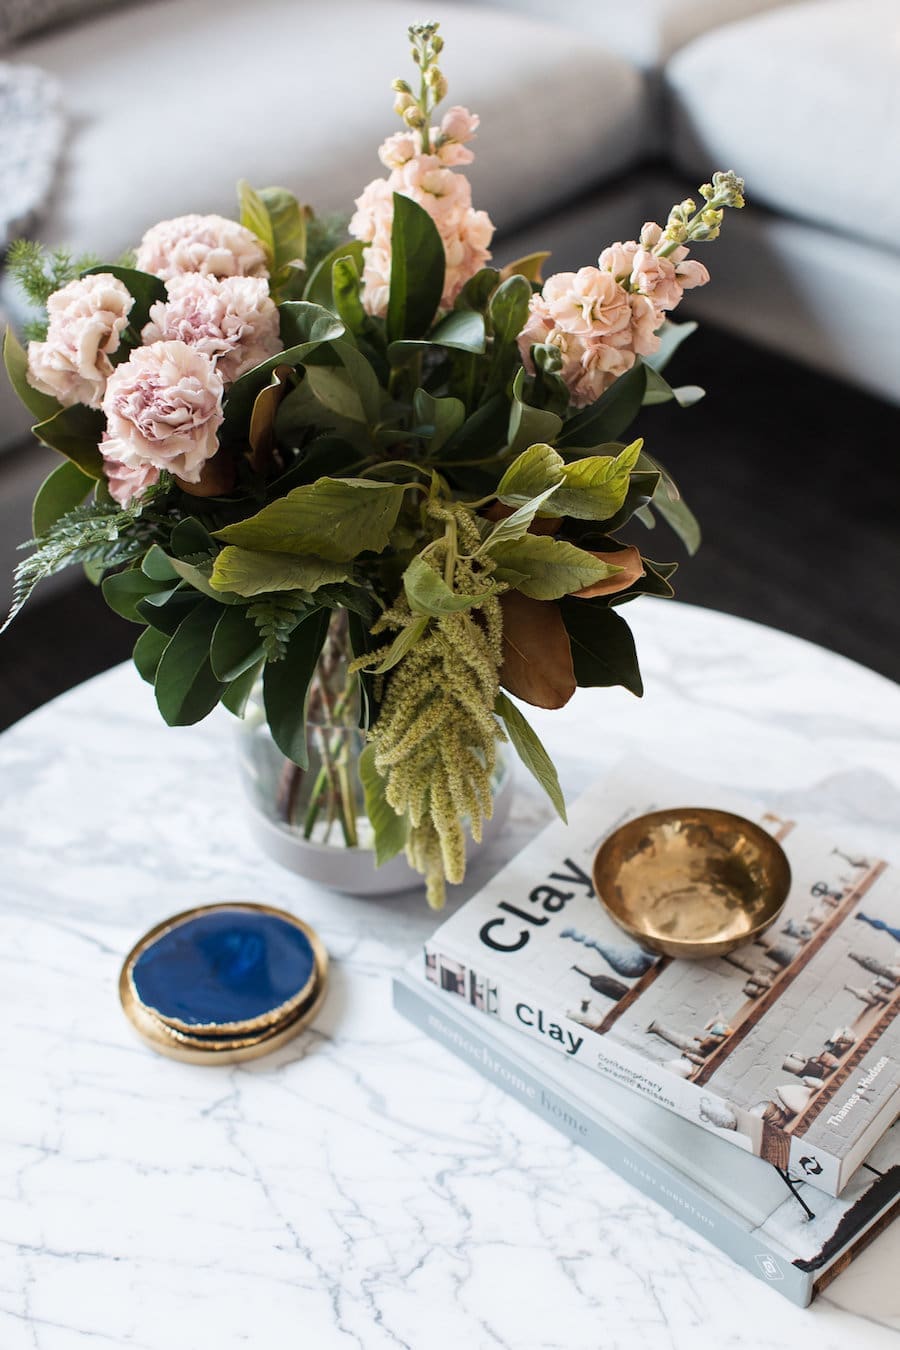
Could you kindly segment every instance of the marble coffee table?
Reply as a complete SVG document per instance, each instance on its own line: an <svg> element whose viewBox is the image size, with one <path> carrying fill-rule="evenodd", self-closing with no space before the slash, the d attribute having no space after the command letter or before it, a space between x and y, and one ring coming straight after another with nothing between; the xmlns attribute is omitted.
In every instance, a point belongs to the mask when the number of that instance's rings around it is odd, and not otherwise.
<svg viewBox="0 0 900 1350"><path fill-rule="evenodd" d="M369 902L325 893L262 858L249 839L227 714L187 731L167 731L158 720L150 691L127 666L85 683L0 737L0 1011L0 1347L4 1350L240 1350L398 1350L762 1350L896 1350L900 1343L900 1224L884 1235L805 1312L794 1307L393 1014L388 976L414 952L435 921L418 895ZM572 791L630 751L729 787L762 790L781 811L852 829L862 847L900 857L900 689L856 665L775 631L691 607L645 600L629 608L648 687L643 703L618 690L581 692L563 713L535 717ZM318 928L334 959L330 994L314 1028L267 1060L230 1068L191 1067L160 1058L137 1040L117 1008L116 979L122 956L144 928L181 908L228 898L256 899L291 908ZM480 863L467 892L549 816L544 804L523 779L510 824L490 863ZM3 658L15 660L14 629Z"/></svg>

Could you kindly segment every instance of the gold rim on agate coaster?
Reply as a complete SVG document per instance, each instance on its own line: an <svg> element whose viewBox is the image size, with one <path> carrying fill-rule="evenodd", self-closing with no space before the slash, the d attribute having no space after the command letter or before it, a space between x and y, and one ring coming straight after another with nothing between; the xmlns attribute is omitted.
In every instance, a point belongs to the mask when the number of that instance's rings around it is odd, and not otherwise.
<svg viewBox="0 0 900 1350"><path fill-rule="evenodd" d="M777 919L788 897L791 879L790 865L780 844L758 824L731 813L708 808L685 807L653 812L625 823L604 841L594 858L593 877L596 894L615 923L647 949L674 958L702 959L723 955L758 937Z"/></svg>

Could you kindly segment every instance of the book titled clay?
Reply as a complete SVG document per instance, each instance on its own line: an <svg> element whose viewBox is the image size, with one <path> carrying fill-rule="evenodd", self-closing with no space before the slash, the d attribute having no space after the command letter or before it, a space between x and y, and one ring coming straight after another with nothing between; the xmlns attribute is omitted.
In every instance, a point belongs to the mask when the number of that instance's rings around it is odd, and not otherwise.
<svg viewBox="0 0 900 1350"><path fill-rule="evenodd" d="M900 1107L900 885L896 871L851 845L825 840L807 826L686 779L648 766L615 774L587 791L570 811L570 824L554 823L439 929L425 947L426 976L438 989L609 1076L781 1168L790 1168L820 1189L837 1194L894 1119ZM644 951L611 921L593 892L591 862L602 839L624 821L652 810L685 805L727 807L759 820L783 844L793 872L790 895L780 918L765 935L730 955L702 962L673 960Z"/></svg>

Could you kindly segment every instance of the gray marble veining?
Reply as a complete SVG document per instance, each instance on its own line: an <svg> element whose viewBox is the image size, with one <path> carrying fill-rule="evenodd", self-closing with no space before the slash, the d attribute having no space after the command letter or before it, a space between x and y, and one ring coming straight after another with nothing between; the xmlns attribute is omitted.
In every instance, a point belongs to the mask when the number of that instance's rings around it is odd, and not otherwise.
<svg viewBox="0 0 900 1350"><path fill-rule="evenodd" d="M315 1350L458 1350L838 1350L900 1346L900 1234L886 1233L806 1312L797 1310L394 1015L388 974L412 955L435 922L419 895L372 902L326 894L261 858L248 837L226 714L188 731L169 731L158 721L150 690L125 666L85 685L22 722L0 739L2 1102L0 1109L0 1347L4 1350L180 1350L305 1347ZM900 858L900 689L870 672L774 631L689 607L643 601L630 609L648 690L642 703L620 690L581 692L564 712L534 716L571 793L630 751L729 787L752 789L889 857ZM268 1060L233 1068L193 1068L158 1058L135 1039L117 1006L116 979L123 954L144 928L181 908L236 896L286 906L315 924L335 960L330 995L314 1027ZM548 807L522 779L512 819L494 856L473 870L454 905L550 816Z"/></svg>

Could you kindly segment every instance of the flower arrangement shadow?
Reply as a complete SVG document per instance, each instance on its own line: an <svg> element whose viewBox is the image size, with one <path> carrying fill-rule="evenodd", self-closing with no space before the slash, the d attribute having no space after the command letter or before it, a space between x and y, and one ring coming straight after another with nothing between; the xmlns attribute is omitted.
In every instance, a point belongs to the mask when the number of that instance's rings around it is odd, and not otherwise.
<svg viewBox="0 0 900 1350"><path fill-rule="evenodd" d="M637 655L620 607L641 594L670 595L674 563L649 560L624 527L664 517L693 552L700 530L666 469L626 432L643 406L675 399L687 405L702 391L671 388L661 371L694 325L669 321L685 290L710 279L689 248L717 237L725 208L743 206L741 180L724 172L672 209L665 225L645 224L638 239L605 247L595 265L541 279L544 253L490 267L491 220L474 206L465 172L479 119L461 106L435 117L447 90L436 23L409 29L417 81L392 84L403 128L379 149L387 174L365 187L343 238L284 189L239 187L240 221L191 214L150 228L133 256L109 265L18 242L9 264L45 317L31 328L27 350L8 331L3 352L13 386L37 419L34 434L64 457L36 495L33 551L17 568L13 615L43 577L80 562L117 613L141 626L133 657L169 725L194 724L220 703L240 717L258 680L272 737L290 765L281 789L287 812L309 763L307 721L361 724L366 741L357 768L324 758L307 816L338 818L347 844L356 843L357 789L362 793L379 863L405 849L436 907L465 871L465 830L477 838L491 811L496 745L507 738L565 816L554 766L511 696L538 707L560 708L580 686L619 684L641 694Z"/></svg>

